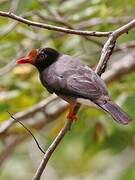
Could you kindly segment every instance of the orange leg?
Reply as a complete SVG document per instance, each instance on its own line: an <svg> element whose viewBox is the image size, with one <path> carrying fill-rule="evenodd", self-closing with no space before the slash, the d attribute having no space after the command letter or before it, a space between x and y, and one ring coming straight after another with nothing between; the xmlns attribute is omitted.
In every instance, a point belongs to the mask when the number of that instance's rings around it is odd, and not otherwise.
<svg viewBox="0 0 135 180"><path fill-rule="evenodd" d="M73 121L77 121L77 118L75 114L76 114L76 109L79 107L78 104L71 104L69 108L69 114L68 112L67 118L72 120Z"/></svg>

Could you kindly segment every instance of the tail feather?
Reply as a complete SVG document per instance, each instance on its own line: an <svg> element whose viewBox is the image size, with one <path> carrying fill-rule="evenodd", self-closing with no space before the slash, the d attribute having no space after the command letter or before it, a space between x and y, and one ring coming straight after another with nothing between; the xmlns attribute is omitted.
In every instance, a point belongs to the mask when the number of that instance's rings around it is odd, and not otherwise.
<svg viewBox="0 0 135 180"><path fill-rule="evenodd" d="M109 101L105 104L99 105L99 106L110 114L113 118L115 120L119 123L122 124L128 124L131 120L131 119L127 114L127 113L122 110L119 106L111 101Z"/></svg>

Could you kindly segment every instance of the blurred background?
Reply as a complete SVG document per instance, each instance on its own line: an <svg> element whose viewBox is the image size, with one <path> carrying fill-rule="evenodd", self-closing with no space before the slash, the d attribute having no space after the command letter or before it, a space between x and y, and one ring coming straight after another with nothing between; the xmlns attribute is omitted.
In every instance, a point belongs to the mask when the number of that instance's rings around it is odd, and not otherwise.
<svg viewBox="0 0 135 180"><path fill-rule="evenodd" d="M46 149L55 137L66 121L66 117L68 105L54 95L50 95L42 86L39 81L38 74L35 68L29 65L15 66L15 60L26 55L32 48L49 47L54 48L64 53L80 57L83 61L94 69L99 60L102 48L107 38L86 37L61 33L29 26L7 18L0 17L0 180L28 180L32 178L43 156L26 130L21 126L12 120L7 112L8 111L25 124L35 135L43 149ZM71 130L64 138L51 158L41 179L56 180L128 180L135 180L135 76L135 30L132 30L126 34L122 35L118 40L112 56L110 60L106 71L102 76L108 86L110 94L115 102L116 102L133 118L133 122L126 126L119 125L109 116L101 110L94 107L90 107L82 106L78 114L78 121L74 123ZM84 30L105 31L111 31L129 22L135 15L135 0L129 0L54 0L0 0L0 11L10 11L29 19L35 21L59 26Z"/></svg>

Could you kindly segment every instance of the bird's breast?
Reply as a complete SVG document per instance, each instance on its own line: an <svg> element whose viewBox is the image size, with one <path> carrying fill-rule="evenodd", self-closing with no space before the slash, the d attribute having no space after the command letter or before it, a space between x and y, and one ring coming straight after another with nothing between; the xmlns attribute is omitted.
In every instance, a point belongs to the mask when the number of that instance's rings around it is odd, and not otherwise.
<svg viewBox="0 0 135 180"><path fill-rule="evenodd" d="M40 75L40 79L44 87L46 87L46 88L50 93L57 92L60 90L59 81L60 81L59 78L60 78L56 73L56 71L55 66L51 66L53 67L49 66L51 67L45 69Z"/></svg>

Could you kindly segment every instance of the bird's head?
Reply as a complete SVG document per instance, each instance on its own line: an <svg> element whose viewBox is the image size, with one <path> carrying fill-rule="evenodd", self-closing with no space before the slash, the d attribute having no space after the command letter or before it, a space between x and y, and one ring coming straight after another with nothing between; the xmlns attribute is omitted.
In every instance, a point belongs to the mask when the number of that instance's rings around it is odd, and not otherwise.
<svg viewBox="0 0 135 180"><path fill-rule="evenodd" d="M51 48L39 48L41 49L36 50L38 49L33 49L27 56L16 61L17 64L23 64L28 63L33 65L38 68L39 71L42 71L50 65L57 60L60 55L61 54L57 51Z"/></svg>

